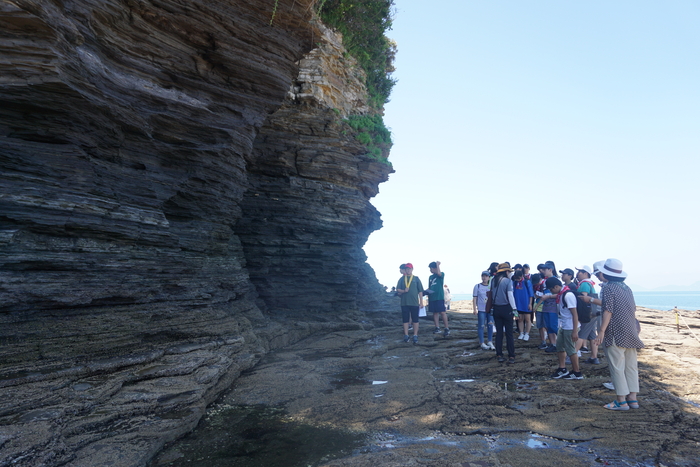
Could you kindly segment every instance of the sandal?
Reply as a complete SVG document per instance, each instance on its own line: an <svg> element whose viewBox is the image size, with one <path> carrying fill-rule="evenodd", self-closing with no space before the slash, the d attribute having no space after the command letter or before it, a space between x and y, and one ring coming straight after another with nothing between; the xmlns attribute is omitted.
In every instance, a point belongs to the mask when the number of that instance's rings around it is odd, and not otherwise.
<svg viewBox="0 0 700 467"><path fill-rule="evenodd" d="M615 400L610 403L603 406L605 408L611 410L625 411L630 409L630 407L628 406L626 401L621 403L616 400Z"/></svg>
<svg viewBox="0 0 700 467"><path fill-rule="evenodd" d="M638 401L634 400L626 400L627 404L630 409L639 409L640 407Z"/></svg>

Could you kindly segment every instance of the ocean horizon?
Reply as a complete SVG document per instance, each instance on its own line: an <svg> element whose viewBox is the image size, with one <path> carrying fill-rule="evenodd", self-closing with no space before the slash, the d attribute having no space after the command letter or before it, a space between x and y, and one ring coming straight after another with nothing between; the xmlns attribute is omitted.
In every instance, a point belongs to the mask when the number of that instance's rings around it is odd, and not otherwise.
<svg viewBox="0 0 700 467"><path fill-rule="evenodd" d="M700 291L681 291L677 292L667 291L655 292L634 292L635 302L637 306L664 311L671 310L675 308L687 310L700 310ZM472 294L452 294L452 301L465 300L472 300Z"/></svg>

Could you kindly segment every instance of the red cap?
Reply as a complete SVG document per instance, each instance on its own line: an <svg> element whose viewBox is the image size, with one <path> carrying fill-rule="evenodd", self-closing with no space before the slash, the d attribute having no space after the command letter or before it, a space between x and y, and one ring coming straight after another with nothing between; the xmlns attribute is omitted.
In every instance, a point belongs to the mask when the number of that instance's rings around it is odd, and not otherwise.
<svg viewBox="0 0 700 467"><path fill-rule="evenodd" d="M405 263L405 267L408 268L413 269L413 267L412 263Z"/></svg>

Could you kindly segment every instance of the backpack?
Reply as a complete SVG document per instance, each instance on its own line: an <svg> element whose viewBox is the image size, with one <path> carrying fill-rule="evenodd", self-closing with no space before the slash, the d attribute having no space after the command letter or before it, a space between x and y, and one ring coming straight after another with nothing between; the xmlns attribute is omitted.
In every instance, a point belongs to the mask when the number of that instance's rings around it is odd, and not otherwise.
<svg viewBox="0 0 700 467"><path fill-rule="evenodd" d="M574 287L570 286L569 290L566 291L562 297L562 300L564 300L564 296L569 292L574 294L576 298L576 307L578 318L579 323L589 323L591 320L591 304L583 301L582 295L578 290L574 284L570 284Z"/></svg>

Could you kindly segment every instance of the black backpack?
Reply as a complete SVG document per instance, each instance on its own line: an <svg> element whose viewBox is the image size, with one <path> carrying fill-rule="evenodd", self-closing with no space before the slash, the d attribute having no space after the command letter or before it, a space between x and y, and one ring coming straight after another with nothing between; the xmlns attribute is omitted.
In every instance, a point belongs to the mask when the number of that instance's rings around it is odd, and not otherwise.
<svg viewBox="0 0 700 467"><path fill-rule="evenodd" d="M571 283L567 292L575 293L576 301L576 307L578 318L579 323L589 323L591 320L591 304L583 301L581 292L579 293L575 284ZM561 298L564 300L564 297Z"/></svg>

